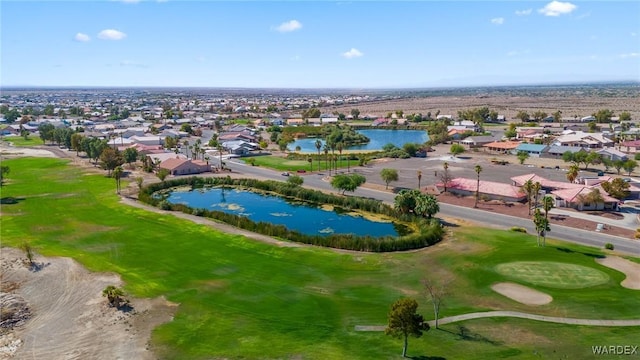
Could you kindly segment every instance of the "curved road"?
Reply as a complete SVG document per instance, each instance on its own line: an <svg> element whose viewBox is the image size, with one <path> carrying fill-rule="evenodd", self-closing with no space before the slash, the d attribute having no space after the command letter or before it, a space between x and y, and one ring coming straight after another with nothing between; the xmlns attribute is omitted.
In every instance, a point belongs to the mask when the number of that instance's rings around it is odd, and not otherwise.
<svg viewBox="0 0 640 360"><path fill-rule="evenodd" d="M633 240L592 231L588 231L559 225L554 225L550 233L550 237L570 242L601 248L607 243L612 243L617 251L628 253L636 256L640 255L640 241ZM529 233L536 233L532 222L528 219L506 215L486 212L481 210L442 203L440 203L440 214L446 217L463 219L487 226L506 229L516 226L526 228ZM270 169L250 166L233 159L228 159L226 162L228 167L237 172L251 177L272 179L282 181L283 177L280 173ZM304 186L325 191L335 192L328 182L322 179L326 174L313 173L304 176ZM354 195L381 200L393 205L395 194L364 188L360 188L355 191Z"/></svg>

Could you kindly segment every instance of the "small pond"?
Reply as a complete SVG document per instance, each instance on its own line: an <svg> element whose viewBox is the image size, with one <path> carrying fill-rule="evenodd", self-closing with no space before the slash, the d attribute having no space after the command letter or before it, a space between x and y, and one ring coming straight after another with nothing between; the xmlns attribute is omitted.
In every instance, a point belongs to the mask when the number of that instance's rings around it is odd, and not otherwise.
<svg viewBox="0 0 640 360"><path fill-rule="evenodd" d="M187 205L192 208L200 208L225 212L245 216L256 222L260 221L283 225L290 229L308 235L353 234L361 236L371 236L375 237L390 236L398 236L402 233L406 233L404 225L399 225L392 222L381 222L369 220L361 216L334 210L327 210L307 204L288 200L283 197L230 188L216 187L192 190L174 190L168 195L167 199L170 203Z"/></svg>
<svg viewBox="0 0 640 360"><path fill-rule="evenodd" d="M429 137L427 131L423 130L398 130L376 129L356 130L370 139L369 143L350 147L346 150L382 150L383 146L390 143L400 148L406 143L415 143L422 144L428 141ZM287 145L289 151L294 151L297 146L300 146L302 152L318 152L315 146L316 138L306 138L297 140ZM324 140L321 140L324 147Z"/></svg>

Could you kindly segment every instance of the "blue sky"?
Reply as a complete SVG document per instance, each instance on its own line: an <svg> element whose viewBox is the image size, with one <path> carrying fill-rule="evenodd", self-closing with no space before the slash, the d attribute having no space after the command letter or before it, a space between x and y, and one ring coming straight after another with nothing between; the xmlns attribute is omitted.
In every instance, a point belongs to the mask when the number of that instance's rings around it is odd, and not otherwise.
<svg viewBox="0 0 640 360"><path fill-rule="evenodd" d="M269 2L263 1L234 2L214 1L4 1L0 4L1 22L0 86L149 86L307 88L384 88L498 85L640 80L640 1L537 2L515 1L405 1L401 2L379 1L318 2L304 1Z"/></svg>

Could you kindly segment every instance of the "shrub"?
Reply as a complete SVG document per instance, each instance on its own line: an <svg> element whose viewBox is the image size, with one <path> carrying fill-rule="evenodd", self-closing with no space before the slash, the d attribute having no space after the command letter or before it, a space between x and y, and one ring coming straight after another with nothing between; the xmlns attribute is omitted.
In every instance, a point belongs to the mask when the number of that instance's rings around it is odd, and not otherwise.
<svg viewBox="0 0 640 360"><path fill-rule="evenodd" d="M604 247L606 248L604 249L610 250L614 250L614 245L611 243L606 243Z"/></svg>
<svg viewBox="0 0 640 360"><path fill-rule="evenodd" d="M511 227L510 230L511 231L525 233L527 233L527 230L525 228L521 227Z"/></svg>

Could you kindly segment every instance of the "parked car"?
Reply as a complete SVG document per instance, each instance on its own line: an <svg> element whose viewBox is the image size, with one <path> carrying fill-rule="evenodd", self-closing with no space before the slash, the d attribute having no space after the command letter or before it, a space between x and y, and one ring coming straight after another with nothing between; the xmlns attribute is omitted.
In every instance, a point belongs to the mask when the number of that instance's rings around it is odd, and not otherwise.
<svg viewBox="0 0 640 360"><path fill-rule="evenodd" d="M284 176L288 176L291 174L288 172L284 172L280 175Z"/></svg>

